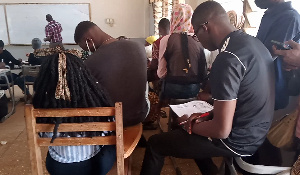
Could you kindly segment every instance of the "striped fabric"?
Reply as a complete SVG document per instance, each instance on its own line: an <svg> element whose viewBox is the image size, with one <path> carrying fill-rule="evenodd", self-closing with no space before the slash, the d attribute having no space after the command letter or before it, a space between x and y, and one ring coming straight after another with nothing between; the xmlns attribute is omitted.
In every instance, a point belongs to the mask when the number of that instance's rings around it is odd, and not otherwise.
<svg viewBox="0 0 300 175"><path fill-rule="evenodd" d="M100 151L103 146L101 145L83 145L81 146L49 146L49 153L52 158L57 161L61 163L71 163L84 161L89 159L96 155L96 154L100 152ZM51 138L53 135L52 131L51 133L39 133L40 137L44 137ZM77 132L76 137L81 137L87 135L85 132L81 132L80 134L78 133ZM112 134L112 132L102 132L101 136L104 136ZM58 136L62 135L63 134L57 132ZM71 137L69 136L63 135L63 137Z"/></svg>

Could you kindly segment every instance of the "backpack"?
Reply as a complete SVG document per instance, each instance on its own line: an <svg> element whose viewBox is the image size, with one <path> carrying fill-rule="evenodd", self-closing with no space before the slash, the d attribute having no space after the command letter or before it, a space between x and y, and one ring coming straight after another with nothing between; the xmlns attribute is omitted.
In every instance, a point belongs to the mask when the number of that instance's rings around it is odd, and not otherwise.
<svg viewBox="0 0 300 175"><path fill-rule="evenodd" d="M207 67L205 55L203 49L202 45L200 48L200 54L198 55L194 55L190 53L188 53L187 54L189 58L180 58L175 56L175 58L170 56L166 50L165 55L165 56L167 64L167 74L165 78L165 81L170 83L179 84L195 84L202 83L205 78L206 78L207 74ZM184 39L188 39L187 35L181 34L181 40ZM182 59L183 60L178 60L178 59ZM190 51L190 47L188 50ZM167 49L168 51L168 46Z"/></svg>
<svg viewBox="0 0 300 175"><path fill-rule="evenodd" d="M5 94L0 98L0 123L4 117L8 114L8 100Z"/></svg>

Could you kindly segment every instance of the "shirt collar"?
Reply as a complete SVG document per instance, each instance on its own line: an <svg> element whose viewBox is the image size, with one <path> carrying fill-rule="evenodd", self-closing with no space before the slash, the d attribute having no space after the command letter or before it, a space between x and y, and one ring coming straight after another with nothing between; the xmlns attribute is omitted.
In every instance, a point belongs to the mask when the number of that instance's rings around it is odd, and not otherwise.
<svg viewBox="0 0 300 175"><path fill-rule="evenodd" d="M292 2L282 2L284 3L279 3L277 4L265 11L265 15L266 14L281 13L279 12L284 11L288 9L293 9L291 3Z"/></svg>
<svg viewBox="0 0 300 175"><path fill-rule="evenodd" d="M238 30L234 31L227 35L222 41L219 47L219 52L221 52L225 50L229 43L230 38L234 36L238 35L242 33L242 30Z"/></svg>

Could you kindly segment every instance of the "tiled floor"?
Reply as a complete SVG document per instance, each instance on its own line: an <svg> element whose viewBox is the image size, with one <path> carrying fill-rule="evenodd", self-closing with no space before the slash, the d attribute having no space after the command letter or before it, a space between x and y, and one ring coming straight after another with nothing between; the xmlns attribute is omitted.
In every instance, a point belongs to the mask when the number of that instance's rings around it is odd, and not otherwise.
<svg viewBox="0 0 300 175"><path fill-rule="evenodd" d="M8 142L5 144L0 144L0 175L31 175L29 155L29 151L27 147L27 140L25 124L24 115L24 103L20 101L17 105L15 114L13 115L3 123L0 123L0 142L3 141ZM201 174L193 160L185 159L176 159L176 163L177 163L181 170L183 175L199 175ZM145 149L137 147L133 153L132 162L132 175L138 175L140 171ZM166 158L164 166L161 175L174 175L176 174L172 164L169 158ZM159 132L158 130L152 131L147 130L143 132L147 138L154 134ZM16 99L23 97L20 91L16 86ZM162 123L166 130L166 119L162 119ZM43 156L44 157L46 156L47 148L42 150ZM220 159L215 159L218 164L220 163Z"/></svg>

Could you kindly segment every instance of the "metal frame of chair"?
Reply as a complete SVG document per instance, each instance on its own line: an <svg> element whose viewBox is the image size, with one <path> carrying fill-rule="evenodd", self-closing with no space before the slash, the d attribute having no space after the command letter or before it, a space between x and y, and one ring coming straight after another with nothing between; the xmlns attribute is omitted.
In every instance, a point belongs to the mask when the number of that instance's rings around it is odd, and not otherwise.
<svg viewBox="0 0 300 175"><path fill-rule="evenodd" d="M33 85L34 83L35 82L26 81L26 77L25 79L26 76L37 77L41 66L40 65L32 66L27 65L23 65L22 67L22 71L24 82L24 93L25 103L27 99L27 96L25 92L26 92L26 85L28 89L29 87L29 85Z"/></svg>

